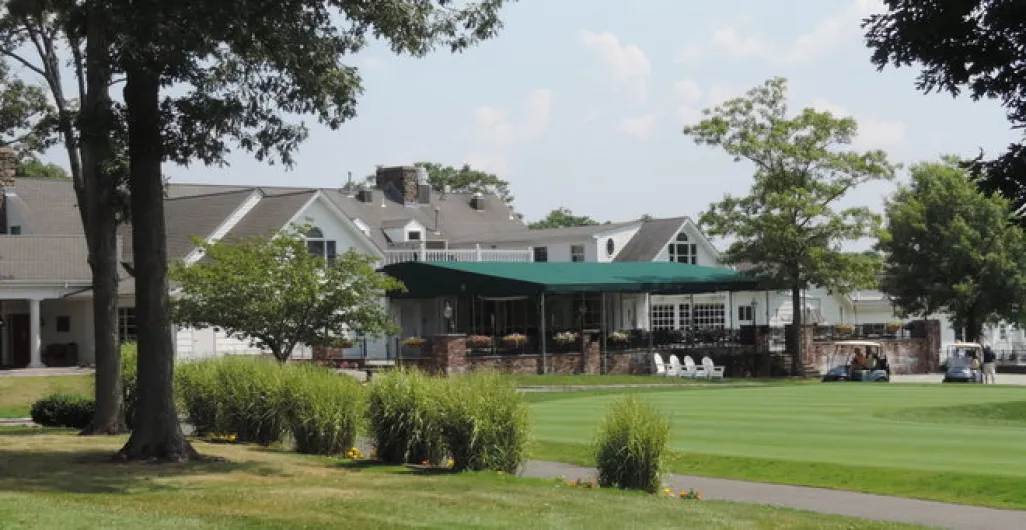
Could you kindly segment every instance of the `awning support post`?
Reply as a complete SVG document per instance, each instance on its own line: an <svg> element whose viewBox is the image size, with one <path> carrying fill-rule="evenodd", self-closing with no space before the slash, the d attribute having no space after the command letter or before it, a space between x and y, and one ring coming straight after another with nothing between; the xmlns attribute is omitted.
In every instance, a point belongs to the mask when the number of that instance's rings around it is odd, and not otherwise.
<svg viewBox="0 0 1026 530"><path fill-rule="evenodd" d="M539 337L542 359L542 373L547 375L547 354L546 339L547 335L546 324L546 317L545 294L543 291L540 295L540 337Z"/></svg>
<svg viewBox="0 0 1026 530"><path fill-rule="evenodd" d="M645 307L646 305L646 320L649 333L648 338L649 353L654 352L654 329L652 319L651 294L650 292L646 292Z"/></svg>
<svg viewBox="0 0 1026 530"><path fill-rule="evenodd" d="M602 335L601 340L601 373L603 374L607 373L607 331L608 327L607 318L607 303L606 294L603 290L601 294L601 331Z"/></svg>

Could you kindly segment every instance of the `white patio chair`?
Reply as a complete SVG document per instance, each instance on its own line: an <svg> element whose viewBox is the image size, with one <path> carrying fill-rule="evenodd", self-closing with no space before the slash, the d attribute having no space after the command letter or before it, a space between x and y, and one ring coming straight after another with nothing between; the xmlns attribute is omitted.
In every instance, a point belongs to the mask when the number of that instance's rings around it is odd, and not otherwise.
<svg viewBox="0 0 1026 530"><path fill-rule="evenodd" d="M683 377L696 378L706 378L708 375L705 370L704 366L696 365L692 357L688 355L684 357L684 368L687 374Z"/></svg>
<svg viewBox="0 0 1026 530"><path fill-rule="evenodd" d="M669 366L667 375L671 377L690 377L686 372L684 367L681 364L678 358L675 354L671 354L670 359Z"/></svg>
<svg viewBox="0 0 1026 530"><path fill-rule="evenodd" d="M702 360L702 365L709 378L717 378L722 379L724 376L725 366L716 366L710 357L704 356Z"/></svg>
<svg viewBox="0 0 1026 530"><path fill-rule="evenodd" d="M660 355L657 353L653 355L653 361L655 369L654 375L659 376L668 376L667 368Z"/></svg>

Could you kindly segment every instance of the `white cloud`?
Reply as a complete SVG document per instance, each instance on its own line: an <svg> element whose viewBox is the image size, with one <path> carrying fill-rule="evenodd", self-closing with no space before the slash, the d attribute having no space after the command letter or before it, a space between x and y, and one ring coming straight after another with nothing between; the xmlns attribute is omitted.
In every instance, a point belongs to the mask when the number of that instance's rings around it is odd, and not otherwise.
<svg viewBox="0 0 1026 530"><path fill-rule="evenodd" d="M640 139L648 138L651 134L655 124L656 118L654 114L647 114L639 116L624 118L620 123L619 130L625 134Z"/></svg>
<svg viewBox="0 0 1026 530"><path fill-rule="evenodd" d="M550 126L553 93L546 89L538 89L528 93L514 115L507 106L482 106L475 109L473 115L472 136L474 148L465 161L472 166L501 174L510 172L512 168L511 158L514 148L526 141L542 135Z"/></svg>
<svg viewBox="0 0 1026 530"><path fill-rule="evenodd" d="M578 36L582 45L588 49L600 59L610 71L617 86L626 91L637 103L644 103L648 95L648 87L651 74L651 64L645 53L637 45L622 43L616 34L609 32L597 33L583 29Z"/></svg>
<svg viewBox="0 0 1026 530"><path fill-rule="evenodd" d="M743 95L750 87L738 84L724 83L713 84L703 89L697 82L690 80L685 80L674 83L674 92L678 102L677 117L683 124L695 124L703 118L702 109L714 107L730 99Z"/></svg>
<svg viewBox="0 0 1026 530"><path fill-rule="evenodd" d="M858 134L851 146L860 149L892 149L906 144L906 128L903 122L882 120L872 116L863 116L855 115L844 107L822 98L817 98L808 106L823 111L827 111L839 117L853 117L858 123Z"/></svg>
<svg viewBox="0 0 1026 530"><path fill-rule="evenodd" d="M810 30L799 35L787 43L768 43L756 34L748 34L733 26L726 26L714 30L711 35L703 36L696 41L679 49L677 55L678 62L691 63L706 57L753 58L764 59L777 64L789 64L806 63L829 55L844 43L861 34L860 21L868 15L885 10L882 0L850 0L848 7L842 11L819 20Z"/></svg>

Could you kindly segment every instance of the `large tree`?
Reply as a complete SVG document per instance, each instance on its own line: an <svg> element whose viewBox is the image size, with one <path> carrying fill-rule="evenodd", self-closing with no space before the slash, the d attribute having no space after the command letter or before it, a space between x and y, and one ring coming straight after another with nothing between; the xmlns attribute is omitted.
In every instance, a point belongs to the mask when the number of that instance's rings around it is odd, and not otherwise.
<svg viewBox="0 0 1026 530"><path fill-rule="evenodd" d="M868 254L845 252L842 245L875 235L881 218L866 207L837 208L837 204L849 191L868 181L893 178L895 169L882 151L857 152L846 148L858 133L856 120L809 108L790 117L787 104L787 81L776 77L738 97L705 111L707 117L697 124L685 127L683 132L698 144L719 147L737 161L746 160L754 166L754 181L747 196L727 196L702 215L699 221L708 234L733 239L721 258L726 264L754 263L753 272L766 280L769 288L786 288L791 292L794 330L801 330L804 318L802 292L813 285L844 293L873 285L879 262ZM794 372L799 370L804 346L801 333L792 334Z"/></svg>
<svg viewBox="0 0 1026 530"><path fill-rule="evenodd" d="M383 302L386 291L402 289L400 282L374 270L375 257L349 250L339 256L309 251L305 228L297 228L270 238L259 237L213 243L197 242L204 251L204 261L191 265L176 263L171 272L180 293L173 304L175 321L191 327L220 327L228 334L270 350L278 361L286 362L297 345L332 346L342 338L354 335L376 336L396 332Z"/></svg>
<svg viewBox="0 0 1026 530"><path fill-rule="evenodd" d="M20 163L19 172L20 176L57 179L70 179L71 175L62 166L34 159L25 160Z"/></svg>
<svg viewBox="0 0 1026 530"><path fill-rule="evenodd" d="M1026 29L1026 3L1018 0L947 0L927 2L919 0L884 0L886 12L869 16L863 23L873 62L880 70L888 66L903 67L918 65L921 70L916 83L916 88L925 93L941 91L957 96L964 91L974 100L997 99L1005 109L1009 121L1014 128L1022 130L1026 125ZM975 181L986 191L998 191L1011 200L1015 210L1021 214L1026 202L1026 145L1019 142L1009 145L1005 154L987 161L982 152L980 157L962 165L971 170Z"/></svg>
<svg viewBox="0 0 1026 530"><path fill-rule="evenodd" d="M506 0L484 0L455 5L449 0L387 0L372 2L345 0L242 0L235 2L169 2L158 0L95 0L94 11L103 15L103 28L112 31L113 67L125 75L124 99L128 124L129 184L135 261L136 311L138 330L138 411L132 435L118 454L125 459L185 460L195 453L182 434L173 397L173 351L169 319L168 274L161 165L166 159L178 163L223 161L231 141L262 159L276 159L290 165L296 148L308 136L304 123L288 121L290 116L311 115L328 128L337 128L354 115L361 84L356 68L346 65L347 58L365 47L369 36L384 40L395 53L423 56L441 45L456 53L495 35L501 25L498 12ZM174 98L163 94L163 87L178 85ZM166 123L179 125L169 136Z"/></svg>
<svg viewBox="0 0 1026 530"><path fill-rule="evenodd" d="M882 232L878 247L885 255L885 264L881 289L891 296L897 309L905 315L927 315L938 312L947 313L969 341L978 339L983 325L1000 318L1016 321L1020 319L1026 294L1026 239L1021 228L1013 222L1008 200L996 195L989 195L976 188L958 160L946 157L943 161L915 165L911 169L911 183L900 187L886 203L886 229Z"/></svg>
<svg viewBox="0 0 1026 530"><path fill-rule="evenodd" d="M426 169L427 175L427 182L435 191L442 192L450 191L456 193L479 193L498 196L507 206L512 206L514 198L510 191L508 182L491 173L471 168L467 163L460 167L449 166L431 162L416 162L415 166Z"/></svg>
<svg viewBox="0 0 1026 530"><path fill-rule="evenodd" d="M117 291L120 272L117 254L117 224L125 209L123 196L117 192L125 177L124 164L117 163L116 140L123 129L108 90L113 81L109 39L99 1L88 3L76 0L8 0L0 17L0 54L19 65L27 75L37 76L47 88L49 99L55 108L52 126L67 156L89 255L93 290L96 413L83 434L118 434L126 429L122 409L121 364L117 338ZM29 165L28 170L53 177L53 167ZM62 65L69 59L72 91L69 95Z"/></svg>
<svg viewBox="0 0 1026 530"><path fill-rule="evenodd" d="M12 75L8 61L0 59L0 147L10 147L19 153L21 157L37 154L52 143L52 132L55 122L54 108L47 99L45 91L38 85L26 82Z"/></svg>
<svg viewBox="0 0 1026 530"><path fill-rule="evenodd" d="M576 215L568 208L564 207L560 207L551 211L543 218L539 220L528 224L529 229L544 229L574 227L585 226L591 226L601 224L589 216L581 215Z"/></svg>

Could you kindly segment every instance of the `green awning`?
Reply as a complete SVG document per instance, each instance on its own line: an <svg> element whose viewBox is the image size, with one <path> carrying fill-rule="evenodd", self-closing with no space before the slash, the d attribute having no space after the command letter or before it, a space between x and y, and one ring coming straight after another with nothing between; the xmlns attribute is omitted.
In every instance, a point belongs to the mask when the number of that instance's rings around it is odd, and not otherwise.
<svg viewBox="0 0 1026 530"><path fill-rule="evenodd" d="M468 293L486 296L534 295L544 293L608 292L670 294L755 290L758 282L754 277L726 268L700 266L671 262L456 262L421 262L411 261L384 266L383 271L403 282L407 289L406 293L395 293L396 297L415 298L430 298Z"/></svg>

